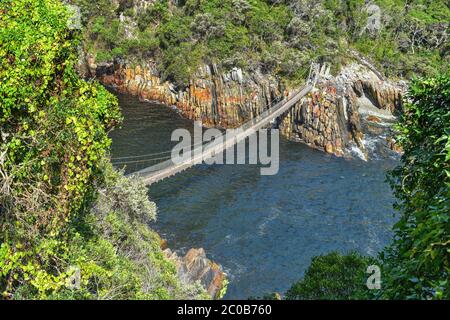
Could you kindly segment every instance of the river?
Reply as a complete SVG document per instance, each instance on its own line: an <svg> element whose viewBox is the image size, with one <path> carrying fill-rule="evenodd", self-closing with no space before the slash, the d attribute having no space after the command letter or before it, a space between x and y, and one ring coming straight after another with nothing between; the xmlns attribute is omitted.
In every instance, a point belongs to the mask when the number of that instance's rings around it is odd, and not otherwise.
<svg viewBox="0 0 450 320"><path fill-rule="evenodd" d="M269 292L284 292L303 275L313 256L336 250L343 253L355 250L363 254L375 255L390 241L392 234L390 230L394 222L392 206L394 199L385 178L386 172L397 164L396 160L388 158L366 162L358 159L346 159L334 157L300 144L280 139L280 172L274 176L261 176L259 165L200 165L149 187L149 197L158 205L158 221L152 226L168 241L169 247L183 253L193 247L204 247L209 258L222 265L230 281L225 299L243 299L262 295ZM112 132L112 155L116 163L145 160L150 153L153 158L163 157L165 152L178 142L170 142L172 130L179 128L192 129L194 123L180 117L176 111L162 105L141 102L136 98L124 95L118 95L124 118L123 127ZM146 166L145 162L128 163L127 171L132 171ZM143 157L121 159L136 156Z"/></svg>

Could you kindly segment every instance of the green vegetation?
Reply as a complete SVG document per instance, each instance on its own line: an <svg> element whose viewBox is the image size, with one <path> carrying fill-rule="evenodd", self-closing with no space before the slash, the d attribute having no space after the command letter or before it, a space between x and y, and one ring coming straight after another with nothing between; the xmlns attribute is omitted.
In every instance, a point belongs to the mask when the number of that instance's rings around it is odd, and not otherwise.
<svg viewBox="0 0 450 320"><path fill-rule="evenodd" d="M445 76L412 81L408 97L411 101L406 104L404 113L399 126L399 140L405 151L401 165L391 173L391 184L398 200L397 208L401 214L399 222L395 226L396 237L393 243L384 254L384 261L387 271L385 298L450 299L450 73Z"/></svg>
<svg viewBox="0 0 450 320"><path fill-rule="evenodd" d="M341 256L335 253L314 259L304 278L292 287L286 294L287 299L358 299L362 298L393 299L450 299L450 73L434 78L416 79L411 84L402 117L398 126L399 134L397 138L404 150L400 166L390 173L390 182L398 201L396 208L399 214L399 220L394 228L395 236L392 244L381 253L377 263L370 263L369 259L355 255ZM378 291L369 292L363 288L363 280L369 277L363 273L369 264L376 264L382 266L381 281L382 288Z"/></svg>
<svg viewBox="0 0 450 320"><path fill-rule="evenodd" d="M376 264L375 259L362 256L356 253L351 253L347 255L341 255L338 253L334 252L327 255L315 257L312 261L302 280L293 285L286 294L286 300L333 300L366 299L371 296L366 284L369 275L366 272L368 266Z"/></svg>
<svg viewBox="0 0 450 320"><path fill-rule="evenodd" d="M111 141L106 134L121 120L116 98L98 84L81 80L75 72L79 41L77 31L69 29L67 21L69 17L68 9L57 0L5 0L0 3L0 167L0 290L4 299L157 299L207 297L200 287L181 284L177 277L174 265L165 258L160 248L160 238L146 226L155 218L155 205L148 200L145 187L137 181L128 180L112 169L107 159Z"/></svg>
<svg viewBox="0 0 450 320"><path fill-rule="evenodd" d="M115 58L124 58L128 60L155 60L164 79L168 79L179 85L186 85L201 64L215 63L225 69L237 66L250 71L258 70L278 76L283 80L298 82L305 78L311 60L322 62L331 62L335 70L352 59L348 49L355 49L372 59L376 65L388 75L410 78L414 75L434 75L444 70L446 64L450 63L448 34L450 15L450 8L445 0L398 0L394 1L378 0L373 1L381 8L379 28L374 28L367 18L375 16L373 12L368 12L366 2L362 0L212 0L188 0L175 2L167 0L158 0L144 9L137 1L127 0L116 2L109 0L94 1L71 0L82 7L85 27L85 47L97 57L97 61L109 61Z"/></svg>

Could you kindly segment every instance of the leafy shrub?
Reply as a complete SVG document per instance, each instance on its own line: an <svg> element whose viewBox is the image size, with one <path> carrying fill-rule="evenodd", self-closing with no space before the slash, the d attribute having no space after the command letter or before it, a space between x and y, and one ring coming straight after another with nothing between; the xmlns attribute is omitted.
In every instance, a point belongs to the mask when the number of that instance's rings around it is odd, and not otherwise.
<svg viewBox="0 0 450 320"><path fill-rule="evenodd" d="M444 76L413 81L410 87L408 97L409 102L405 104L405 109L399 125L399 140L404 150L400 166L392 172L390 181L398 201L396 207L400 214L400 220L395 226L396 236L393 243L383 256L389 278L386 281L385 297L397 299L450 299L450 74Z"/></svg>
<svg viewBox="0 0 450 320"><path fill-rule="evenodd" d="M170 14L167 1L160 0L153 2L153 5L148 8L143 12L137 13L138 19L138 26L141 31L144 31L148 28L157 23L162 22L167 22L169 18Z"/></svg>
<svg viewBox="0 0 450 320"><path fill-rule="evenodd" d="M366 299L370 297L369 291L366 286L367 276L366 271L368 266L376 264L373 258L364 257L356 253L351 253L347 255L342 255L336 252L333 252L327 255L314 257L310 265L306 271L304 278L295 284L286 292L286 300L337 300L360 299Z"/></svg>
<svg viewBox="0 0 450 320"><path fill-rule="evenodd" d="M139 179L130 179L115 171L107 161L104 166L105 183L93 208L76 226L76 230L80 233L82 239L89 239L85 249L85 255L106 271L105 275L96 272L96 288L90 290L96 293L94 298L135 299L207 299L208 296L200 284L186 284L179 281L174 264L165 257L160 247L161 241L160 237L147 226L156 219L156 205L148 199L147 188Z"/></svg>
<svg viewBox="0 0 450 320"><path fill-rule="evenodd" d="M5 0L0 3L0 146L0 290L4 299L168 299L206 297L202 288L183 284L178 280L175 267L164 255L160 248L160 238L147 226L156 216L156 206L148 200L145 187L137 181L130 181L114 171L108 161L110 141L107 134L121 119L117 99L99 84L80 79L74 70L78 57L79 34L68 27L69 10L61 2L52 0Z"/></svg>
<svg viewBox="0 0 450 320"><path fill-rule="evenodd" d="M67 23L68 11L61 3L47 0L22 0L18 1L2 1L0 5L0 38L2 42L0 53L0 125L2 133L0 139L0 164L1 180L0 209L2 213L0 217L2 250L1 286L7 294L23 282L30 283L41 293L61 288L67 275L63 265L54 264L60 254L67 254L67 249L63 244L66 239L65 229L69 221L93 199L95 192L95 181L99 179L98 160L105 156L110 143L107 133L121 119L116 100L100 84L83 82L76 74L74 66L77 60L77 39L74 31L69 29Z"/></svg>
<svg viewBox="0 0 450 320"><path fill-rule="evenodd" d="M2 43L0 54L0 75L3 80L0 86L0 122L2 133L0 146L2 181L2 209L9 211L9 215L2 215L2 223L6 228L1 232L5 239L18 238L27 241L35 236L55 232L54 228L65 224L74 212L82 208L93 192L93 183L98 172L97 160L105 155L110 144L107 132L121 119L116 99L100 85L83 81L76 74L74 66L77 60L77 41L72 30L67 27L67 11L63 5L45 0L36 1L18 1L3 1L1 5L0 36Z"/></svg>

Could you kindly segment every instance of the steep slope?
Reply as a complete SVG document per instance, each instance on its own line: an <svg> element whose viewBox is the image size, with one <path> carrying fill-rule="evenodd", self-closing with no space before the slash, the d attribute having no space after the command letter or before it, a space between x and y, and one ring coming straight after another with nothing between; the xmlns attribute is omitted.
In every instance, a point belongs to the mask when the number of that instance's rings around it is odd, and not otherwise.
<svg viewBox="0 0 450 320"><path fill-rule="evenodd" d="M282 119L280 128L285 136L337 155L349 154L352 149L363 158L367 158L370 149L380 149L379 143L373 143L381 135L383 147L396 149L395 142L390 137L390 124L395 120L393 114L401 111L402 94L407 86L401 82L388 80L435 73L446 68L449 60L448 33L450 10L444 1L315 1L269 1L257 0L197 1L165 1L159 0L84 2L80 0L72 0L81 6L84 19L85 31L84 74L98 77L105 84L148 100L157 100L176 107L188 118L202 121L206 126L236 127L266 109L270 104L301 85L307 75L311 62L328 62L335 76L320 84L319 92L300 104Z"/></svg>

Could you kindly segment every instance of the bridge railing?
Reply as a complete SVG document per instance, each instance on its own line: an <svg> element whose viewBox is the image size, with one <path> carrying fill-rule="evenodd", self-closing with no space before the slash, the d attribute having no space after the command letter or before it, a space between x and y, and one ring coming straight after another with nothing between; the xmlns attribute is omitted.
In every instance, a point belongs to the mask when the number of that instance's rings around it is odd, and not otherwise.
<svg viewBox="0 0 450 320"><path fill-rule="evenodd" d="M155 180L159 181L160 179L183 170L193 165L198 164L220 152L222 152L238 143L269 123L271 120L276 118L286 111L313 89L321 75L323 69L327 67L312 63L307 81L305 86L279 101L275 100L270 104L266 110L248 121L232 133L228 132L222 134L211 142L197 146L182 156L187 160L175 164L172 159L167 160L139 171L133 174L150 181L152 176L156 176Z"/></svg>
<svg viewBox="0 0 450 320"><path fill-rule="evenodd" d="M214 153L222 152L238 143L255 132L260 128L267 124L273 119L279 116L278 111L291 101L296 99L298 100L306 94L312 88L310 84L303 88L296 91L283 99L278 101L274 105L248 121L232 133L228 132L221 135L212 141L204 145L200 145L183 155L187 160L181 163L174 163L172 159L167 160L165 161L141 170L133 174L144 178L156 173L168 170L184 169L187 163L199 164L204 160L211 157Z"/></svg>

